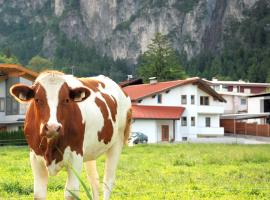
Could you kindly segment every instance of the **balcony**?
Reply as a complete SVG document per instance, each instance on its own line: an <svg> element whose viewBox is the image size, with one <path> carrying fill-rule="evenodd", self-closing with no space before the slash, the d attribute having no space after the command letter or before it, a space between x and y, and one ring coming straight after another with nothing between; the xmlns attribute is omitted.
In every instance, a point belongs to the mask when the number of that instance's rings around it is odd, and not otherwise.
<svg viewBox="0 0 270 200"><path fill-rule="evenodd" d="M197 130L197 135L202 136L223 136L224 134L224 128L222 127L198 127Z"/></svg>
<svg viewBox="0 0 270 200"><path fill-rule="evenodd" d="M197 110L199 114L223 114L224 112L224 106L205 106L201 105L203 106L198 106L198 109Z"/></svg>

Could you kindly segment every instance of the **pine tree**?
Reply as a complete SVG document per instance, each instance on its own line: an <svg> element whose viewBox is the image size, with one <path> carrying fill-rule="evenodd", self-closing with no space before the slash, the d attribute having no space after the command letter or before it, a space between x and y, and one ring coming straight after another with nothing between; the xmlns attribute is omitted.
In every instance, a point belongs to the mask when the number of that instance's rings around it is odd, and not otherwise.
<svg viewBox="0 0 270 200"><path fill-rule="evenodd" d="M148 45L148 50L140 56L138 64L139 68L138 72L140 77L141 77L146 81L151 77L156 77L159 81L170 80L181 79L186 77L185 73L181 67L178 59L174 50L165 36L160 33L156 33L154 39L152 39L152 43Z"/></svg>

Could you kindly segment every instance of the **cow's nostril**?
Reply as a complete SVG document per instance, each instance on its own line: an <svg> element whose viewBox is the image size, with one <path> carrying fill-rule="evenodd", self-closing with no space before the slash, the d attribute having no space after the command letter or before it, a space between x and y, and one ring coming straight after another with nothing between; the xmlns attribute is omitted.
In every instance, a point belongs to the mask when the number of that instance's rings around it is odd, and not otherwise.
<svg viewBox="0 0 270 200"><path fill-rule="evenodd" d="M47 131L50 129L48 129L48 125L46 123L44 128L46 132Z"/></svg>
<svg viewBox="0 0 270 200"><path fill-rule="evenodd" d="M56 131L59 132L61 128L61 126L59 126Z"/></svg>

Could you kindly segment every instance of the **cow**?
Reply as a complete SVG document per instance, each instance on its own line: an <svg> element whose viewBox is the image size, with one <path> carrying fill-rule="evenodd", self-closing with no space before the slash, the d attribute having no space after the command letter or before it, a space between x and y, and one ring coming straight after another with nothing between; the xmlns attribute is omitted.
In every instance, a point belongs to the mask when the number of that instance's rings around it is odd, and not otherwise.
<svg viewBox="0 0 270 200"><path fill-rule="evenodd" d="M96 160L100 155L105 154L106 158L103 185L103 196L104 200L110 199L111 190L112 190L115 178L115 173L122 149L129 137L131 120L131 100L114 81L109 78L102 75L96 77L86 78L77 78L72 75L67 75L58 71L45 71L40 74L35 81L32 86L17 84L13 85L10 89L10 93L15 99L21 103L29 103L25 118L24 132L30 151L30 158L31 166L34 178L34 199L46 199L48 176L50 175L54 176L64 167L67 171L67 178L64 195L65 199L73 199L70 191L78 195L79 191L79 181L74 172L80 173L84 163L88 179L90 183L93 193L93 197L95 200L99 199L99 178L96 167Z"/></svg>

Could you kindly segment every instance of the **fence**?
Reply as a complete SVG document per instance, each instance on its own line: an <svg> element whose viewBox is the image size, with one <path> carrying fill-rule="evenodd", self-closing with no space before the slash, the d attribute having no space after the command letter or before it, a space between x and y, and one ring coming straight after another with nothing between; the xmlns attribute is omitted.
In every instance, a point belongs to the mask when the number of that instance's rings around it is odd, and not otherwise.
<svg viewBox="0 0 270 200"><path fill-rule="evenodd" d="M247 135L259 136L270 137L270 125L266 124L249 123L245 122L237 122L236 120L230 119L222 119L220 123L221 126L225 128L224 129L225 133L231 133Z"/></svg>
<svg viewBox="0 0 270 200"><path fill-rule="evenodd" d="M18 145L16 146L26 145L27 143L23 133L24 132L20 130L18 131L9 132L5 131L0 131L0 146L9 145Z"/></svg>

